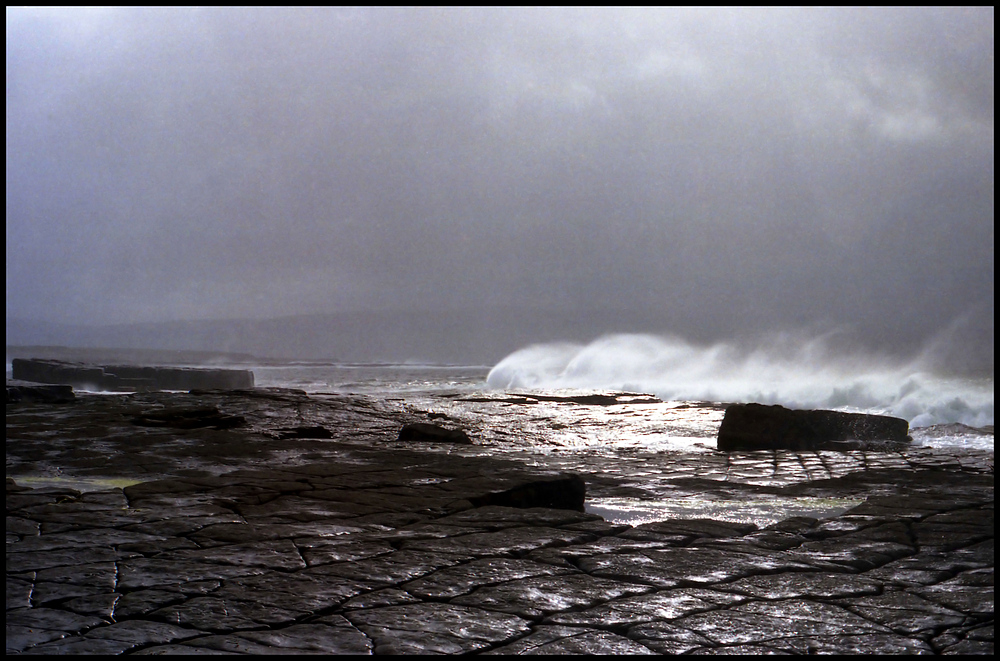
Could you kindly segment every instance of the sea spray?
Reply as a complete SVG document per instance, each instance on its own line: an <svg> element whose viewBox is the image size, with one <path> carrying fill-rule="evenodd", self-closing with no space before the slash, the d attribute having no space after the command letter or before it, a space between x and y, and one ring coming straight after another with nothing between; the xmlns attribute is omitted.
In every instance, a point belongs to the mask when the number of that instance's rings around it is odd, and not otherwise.
<svg viewBox="0 0 1000 661"><path fill-rule="evenodd" d="M956 422L976 427L994 424L993 379L942 377L931 370L926 355L908 360L835 347L831 336L805 338L789 334L776 335L751 347L731 342L699 347L680 338L638 334L607 335L585 345L565 343L532 345L508 355L491 370L486 381L493 388L577 389L616 389L654 393L662 399L780 404L795 408L824 408L879 413L906 418L913 427Z"/></svg>

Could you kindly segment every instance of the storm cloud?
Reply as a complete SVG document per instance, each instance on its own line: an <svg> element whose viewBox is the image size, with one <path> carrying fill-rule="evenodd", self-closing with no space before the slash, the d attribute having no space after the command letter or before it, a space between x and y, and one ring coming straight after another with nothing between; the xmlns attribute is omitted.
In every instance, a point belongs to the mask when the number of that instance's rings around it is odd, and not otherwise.
<svg viewBox="0 0 1000 661"><path fill-rule="evenodd" d="M72 324L104 324L398 310L480 310L516 323L552 311L586 317L592 331L655 331L708 341L775 330L851 328L875 345L919 342L969 324L978 358L993 361L994 9L61 9L7 8L7 318Z"/></svg>

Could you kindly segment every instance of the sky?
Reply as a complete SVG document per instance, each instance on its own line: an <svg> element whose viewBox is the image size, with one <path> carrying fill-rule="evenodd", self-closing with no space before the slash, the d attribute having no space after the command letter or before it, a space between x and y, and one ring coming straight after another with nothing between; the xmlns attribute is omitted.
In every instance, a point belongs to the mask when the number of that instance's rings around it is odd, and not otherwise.
<svg viewBox="0 0 1000 661"><path fill-rule="evenodd" d="M547 310L614 320L653 319L659 332L714 339L773 330L854 328L874 342L934 337L969 325L992 369L994 296L994 10L990 8L886 9L352 9L6 8L6 318L73 324L108 324L418 309L501 311L511 325Z"/></svg>

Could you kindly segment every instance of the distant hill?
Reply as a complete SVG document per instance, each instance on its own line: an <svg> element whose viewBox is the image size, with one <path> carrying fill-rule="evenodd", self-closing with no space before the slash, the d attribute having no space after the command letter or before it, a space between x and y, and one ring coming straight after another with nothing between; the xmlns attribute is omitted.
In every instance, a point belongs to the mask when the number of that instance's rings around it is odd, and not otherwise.
<svg viewBox="0 0 1000 661"><path fill-rule="evenodd" d="M118 361L124 350L141 350L162 364L263 363L270 359L367 363L415 361L445 364L494 365L512 352L531 344L549 342L589 342L607 333L677 334L700 346L740 337L752 343L761 329L750 326L736 331L731 326L704 324L704 320L671 317L668 309L562 311L558 310L488 309L484 310L414 310L347 312L262 319L204 320L98 326L76 326L7 318L6 326L9 363L12 347L47 347L51 352L33 356L68 359L65 349L103 350L111 347ZM846 353L858 348L889 356L911 357L923 350L933 359L926 363L942 373L993 376L993 314L987 314L954 324L930 339L918 335L901 320L875 320L869 328L859 325L833 338Z"/></svg>
<svg viewBox="0 0 1000 661"><path fill-rule="evenodd" d="M213 352L102 347L98 348L58 346L6 346L6 363L16 358L31 358L48 359L92 364L173 365L203 366L218 365L266 364L268 359L246 354Z"/></svg>

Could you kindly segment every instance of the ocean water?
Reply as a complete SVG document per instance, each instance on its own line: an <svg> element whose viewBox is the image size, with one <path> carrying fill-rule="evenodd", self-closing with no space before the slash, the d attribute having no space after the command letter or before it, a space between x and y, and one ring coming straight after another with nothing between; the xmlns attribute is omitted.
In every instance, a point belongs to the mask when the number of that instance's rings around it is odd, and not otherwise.
<svg viewBox="0 0 1000 661"><path fill-rule="evenodd" d="M862 359L836 359L819 344L759 347L746 353L727 345L699 348L678 340L650 336L622 335L606 337L587 345L562 344L536 345L514 352L494 366L409 364L363 365L302 363L253 367L257 385L299 388L312 393L355 393L410 402L420 410L437 411L459 420L472 416L485 419L484 427L498 428L515 422L532 444L557 448L561 451L629 451L709 450L713 447L726 402L758 402L798 408L820 408L891 415L908 419L915 445L993 450L993 378L940 377L916 362L901 364L866 356ZM597 392L645 393L659 398L662 402L636 401L613 406L590 406L533 401L530 410L514 406L512 396L589 394ZM516 441L500 433L484 433L483 443L501 448Z"/></svg>

